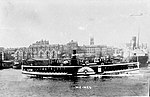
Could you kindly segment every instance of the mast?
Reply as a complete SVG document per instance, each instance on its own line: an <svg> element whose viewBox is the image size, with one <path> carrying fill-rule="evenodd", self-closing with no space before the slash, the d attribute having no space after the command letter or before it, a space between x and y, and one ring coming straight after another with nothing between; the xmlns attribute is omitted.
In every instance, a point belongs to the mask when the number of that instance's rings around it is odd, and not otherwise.
<svg viewBox="0 0 150 97"><path fill-rule="evenodd" d="M140 28L139 26L138 32L138 36L137 39L138 37L137 42L137 47L139 50L139 38L140 32Z"/></svg>

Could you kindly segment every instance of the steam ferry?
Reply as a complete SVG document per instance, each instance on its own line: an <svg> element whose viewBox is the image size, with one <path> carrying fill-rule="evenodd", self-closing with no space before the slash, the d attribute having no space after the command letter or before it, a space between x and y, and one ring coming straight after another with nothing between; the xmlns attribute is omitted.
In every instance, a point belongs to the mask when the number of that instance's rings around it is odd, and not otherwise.
<svg viewBox="0 0 150 97"><path fill-rule="evenodd" d="M22 73L25 74L30 75L34 75L38 77L49 76L66 76L66 75L70 76L74 76L87 75L85 76L94 75L105 75L116 74L128 72L133 71L139 70L139 62L125 63L118 63L114 64L112 63L106 64L99 61L96 61L92 63L84 62L81 60L76 58L76 53L73 53L73 55L71 59L37 59L29 59L28 61L28 65L22 65Z"/></svg>
<svg viewBox="0 0 150 97"><path fill-rule="evenodd" d="M12 68L13 64L13 60L3 60L2 62L1 69L3 69Z"/></svg>

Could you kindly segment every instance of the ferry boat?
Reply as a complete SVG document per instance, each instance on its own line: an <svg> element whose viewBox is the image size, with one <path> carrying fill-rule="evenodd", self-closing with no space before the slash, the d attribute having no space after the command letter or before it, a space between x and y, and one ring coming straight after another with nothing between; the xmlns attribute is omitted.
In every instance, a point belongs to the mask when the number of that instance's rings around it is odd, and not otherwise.
<svg viewBox="0 0 150 97"><path fill-rule="evenodd" d="M22 73L25 74L32 75L36 75L37 77L50 76L64 76L66 75L71 76L75 76L86 75L86 76L98 74L101 75L112 74L116 74L128 72L132 71L139 70L139 62L126 63L110 64L101 64L100 62L88 63L89 62L82 63L79 58L78 60L75 55L75 53L72 58L70 60L52 59L30 59L29 61L29 65L22 65Z"/></svg>
<svg viewBox="0 0 150 97"><path fill-rule="evenodd" d="M1 69L3 69L12 68L13 64L13 60L3 60L2 63Z"/></svg>

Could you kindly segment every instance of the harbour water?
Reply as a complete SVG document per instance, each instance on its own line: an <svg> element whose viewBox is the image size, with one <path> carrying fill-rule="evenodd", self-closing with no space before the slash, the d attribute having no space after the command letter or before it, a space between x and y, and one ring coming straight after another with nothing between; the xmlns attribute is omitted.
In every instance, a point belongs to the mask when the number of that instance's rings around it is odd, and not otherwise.
<svg viewBox="0 0 150 97"><path fill-rule="evenodd" d="M21 70L11 69L2 69L4 70L0 70L0 97L59 97L72 97L91 96L106 96L110 97L117 96L148 96L149 89L149 85L148 78L150 78L150 69L142 69L138 72L140 73L132 74L132 76L114 77L104 77L100 78L96 77L85 77L67 78L61 77L45 78L41 79L39 78L29 77L21 73Z"/></svg>

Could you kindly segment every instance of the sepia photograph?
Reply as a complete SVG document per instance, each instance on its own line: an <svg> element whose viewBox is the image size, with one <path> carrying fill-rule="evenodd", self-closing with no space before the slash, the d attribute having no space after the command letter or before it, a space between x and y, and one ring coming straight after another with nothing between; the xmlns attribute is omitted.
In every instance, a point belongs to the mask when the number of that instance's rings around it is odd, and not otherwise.
<svg viewBox="0 0 150 97"><path fill-rule="evenodd" d="M0 0L0 97L150 97L150 47L150 0Z"/></svg>

